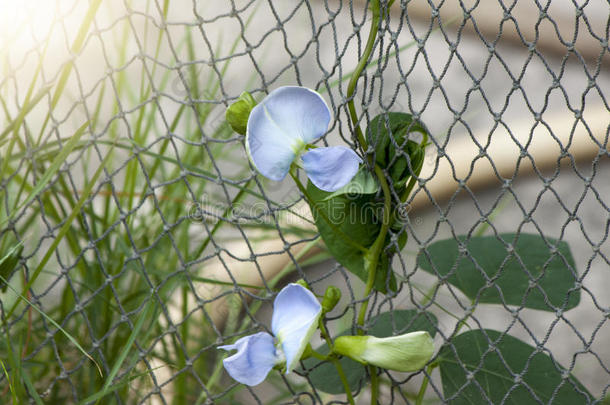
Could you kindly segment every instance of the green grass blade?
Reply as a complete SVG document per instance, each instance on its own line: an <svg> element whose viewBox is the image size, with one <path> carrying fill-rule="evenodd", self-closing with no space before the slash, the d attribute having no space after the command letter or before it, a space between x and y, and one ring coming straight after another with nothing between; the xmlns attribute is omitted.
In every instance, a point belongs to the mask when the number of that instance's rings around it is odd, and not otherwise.
<svg viewBox="0 0 610 405"><path fill-rule="evenodd" d="M227 223L227 221L218 221L210 232L208 236L200 246L197 251L194 257L196 258L200 256L208 245L212 238L222 225ZM225 210L221 218L226 218L230 212L244 196L252 180L249 180L238 193L231 202L231 203Z"/></svg>
<svg viewBox="0 0 610 405"><path fill-rule="evenodd" d="M216 181L218 180L218 176L212 172L204 170L199 167L180 162L176 159L146 150L142 150L140 154L155 158L157 162L161 161L171 163L177 166L181 164L186 169L200 175L206 176ZM266 199L263 195L235 182L225 182L226 186L239 189L252 196L261 199ZM96 144L103 145L110 145L120 149L129 150L133 149L133 145L124 144L114 141L98 140ZM312 220L300 214L292 209L286 209L286 212L295 215L307 223L313 224ZM268 202L275 206L280 206L281 204L269 198ZM47 143L49 148L59 143L57 141ZM10 158L18 159L24 154L16 154ZM46 154L50 156L55 155L56 151L52 150ZM81 143L78 147L83 147L87 145L86 141ZM46 145L40 147L44 149ZM271 229L276 229L275 226ZM45 160L41 157L39 158Z"/></svg>
<svg viewBox="0 0 610 405"><path fill-rule="evenodd" d="M31 287L38 277L50 258L57 248L59 244L70 228L72 223L79 213L84 204L87 200L97 180L101 174L112 154L113 148L111 148L106 155L95 173L83 191L81 196L73 208L71 213L66 220L43 258L30 277L28 282L24 288L21 295L25 295L26 293ZM16 309L18 302L16 302L7 313L6 318L7 320Z"/></svg>
<svg viewBox="0 0 610 405"><path fill-rule="evenodd" d="M31 396L34 400L37 405L44 405L44 404L38 393L35 388L28 374L27 375L27 371L22 369L22 378L27 388L27 389Z"/></svg>
<svg viewBox="0 0 610 405"><path fill-rule="evenodd" d="M151 309L155 307L155 303L149 296L149 300L139 317L134 328L121 352L110 373L107 377L99 397L96 403L97 403L106 395L111 392L109 390L113 380L119 372L120 368L131 350L136 338L140 331Z"/></svg>
<svg viewBox="0 0 610 405"><path fill-rule="evenodd" d="M100 375L103 375L101 369L97 363L92 356L87 353L73 336L72 336L66 331L56 322L43 311L36 306L23 295L18 292L14 287L10 285L4 277L0 276L0 280L13 292L22 300L26 302L29 306L34 309L65 335L81 352L95 364L99 371ZM12 248L7 255L0 259L0 264L1 264L20 247L21 243L19 243Z"/></svg>
<svg viewBox="0 0 610 405"><path fill-rule="evenodd" d="M101 3L101 0L93 0L86 15L85 16L77 34L77 36L71 47L71 51L75 54L80 52L85 40L87 33L95 15ZM57 86L52 99L49 113L53 110L60 98L66 85L70 73L73 67L73 63L68 63L63 69Z"/></svg>
<svg viewBox="0 0 610 405"><path fill-rule="evenodd" d="M136 374L118 383L111 386L105 391L101 391L94 394L90 396L79 402L79 405L85 405L101 399L105 396L112 393L117 390L124 387L132 381L144 376L149 375L153 371L164 367L166 366L160 366L153 368L148 371Z"/></svg>
<svg viewBox="0 0 610 405"><path fill-rule="evenodd" d="M72 44L71 49L71 54L76 54L80 53L90 27L101 3L101 0L92 0L88 10L79 28L76 38ZM73 67L74 63L70 61L63 68L50 104L47 114L40 131L37 143L39 144L41 140L51 115L59 100L64 90Z"/></svg>
<svg viewBox="0 0 610 405"><path fill-rule="evenodd" d="M250 284L240 283L235 283L228 281L224 281L198 276L194 274L189 274L189 278L194 281L204 284L208 284L222 286L233 287L237 286L241 288L248 289L254 289L261 290L266 288L264 287ZM155 275L161 276L167 274L167 271L153 268L147 269L150 274Z"/></svg>
<svg viewBox="0 0 610 405"><path fill-rule="evenodd" d="M12 219L17 212L32 201L42 190L49 182L53 176L57 173L61 166L65 161L68 156L77 145L79 140L84 133L89 123L87 122L79 128L73 136L69 139L64 148L62 148L56 156L51 165L30 193L24 202L22 203L5 218L2 222L2 224Z"/></svg>
<svg viewBox="0 0 610 405"><path fill-rule="evenodd" d="M4 138L9 134L17 127L19 126L23 119L42 99L50 90L52 86L46 86L39 91L31 100L21 107L19 116L10 122L8 124L3 130L0 134L0 146L1 146L8 141L2 138Z"/></svg>
<svg viewBox="0 0 610 405"><path fill-rule="evenodd" d="M16 393L12 382L3 362L0 359L0 365L9 385L9 389L11 393L13 404L17 404L18 402Z"/></svg>

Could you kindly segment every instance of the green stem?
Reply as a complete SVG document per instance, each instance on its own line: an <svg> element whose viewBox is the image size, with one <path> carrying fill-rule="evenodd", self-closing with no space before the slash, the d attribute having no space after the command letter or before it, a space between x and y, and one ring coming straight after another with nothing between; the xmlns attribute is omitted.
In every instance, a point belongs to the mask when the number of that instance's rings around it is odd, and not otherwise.
<svg viewBox="0 0 610 405"><path fill-rule="evenodd" d="M348 108L351 120L353 124L355 133L358 141L363 151L363 155L369 159L370 164L372 157L367 154L368 145L358 122L358 115L357 115L354 103L354 95L357 82L363 71L366 67L374 46L377 35L380 18L380 0L372 0L371 7L373 16L372 20L371 27L365 48L361 58L352 76L347 89Z"/></svg>
<svg viewBox="0 0 610 405"><path fill-rule="evenodd" d="M429 376L434 368L436 366L432 364L428 366L428 367L425 374L416 399L416 405L422 405L424 397L427 387L429 380Z"/></svg>
<svg viewBox="0 0 610 405"><path fill-rule="evenodd" d="M389 187L383 171L378 165L375 165L374 170L383 190L384 198L384 206L383 221L381 229L374 243L367 251L365 255L365 266L367 267L368 275L365 291L365 297L360 309L358 317L358 325L363 326L369 301L369 296L375 283L377 266L385 243L385 239L390 225L391 195ZM358 142L370 165L374 164L372 156L367 154L368 148L368 144L360 127L354 103L354 94L356 89L356 85L364 69L367 67L368 61L373 50L379 28L381 9L380 0L371 0L370 7L373 15L367 42L364 51L349 83L347 89L348 107L350 116ZM364 330L360 327L359 334L363 334Z"/></svg>
<svg viewBox="0 0 610 405"><path fill-rule="evenodd" d="M390 223L391 197L390 189L382 169L377 165L375 165L375 172L380 182L384 197L384 206L382 227L375 241L365 256L365 264L368 268L368 277L364 296L364 300L360 308L358 318L358 324L360 327L357 334L363 335L364 331L363 327L369 302L370 294L374 286L379 258L382 253ZM369 370L371 381L371 404L376 405L379 392L379 384L376 367L369 365Z"/></svg>
<svg viewBox="0 0 610 405"><path fill-rule="evenodd" d="M327 361L329 360L328 356L326 356L312 349L311 353L310 351L311 356L319 360L323 361Z"/></svg>
<svg viewBox="0 0 610 405"><path fill-rule="evenodd" d="M337 358L333 357L332 356L331 361L334 365L337 371L339 377L343 385L348 401L351 405L355 405L355 403L348 381L341 364Z"/></svg>
<svg viewBox="0 0 610 405"><path fill-rule="evenodd" d="M351 392L351 388L348 382L345 374L341 364L339 361L332 353L333 344L329 334L324 324L322 316L319 321L319 326L320 332L322 336L326 342L329 349L332 355L327 359L332 362L336 369L339 377L343 385L344 390L346 394L348 401L351 405L355 405L354 399Z"/></svg>
<svg viewBox="0 0 610 405"><path fill-rule="evenodd" d="M375 172L380 182L384 197L384 206L382 227L375 241L365 256L365 265L367 265L368 277L365 289L364 300L360 308L358 319L358 325L363 327L368 305L369 297L375 283L377 267L380 255L382 253L390 223L391 197L389 186L382 169L376 164ZM365 332L362 328L357 332L361 335Z"/></svg>
<svg viewBox="0 0 610 405"><path fill-rule="evenodd" d="M370 404L373 405L377 405L378 403L379 389L379 379L377 373L377 367L370 365L368 366L371 379L371 397Z"/></svg>

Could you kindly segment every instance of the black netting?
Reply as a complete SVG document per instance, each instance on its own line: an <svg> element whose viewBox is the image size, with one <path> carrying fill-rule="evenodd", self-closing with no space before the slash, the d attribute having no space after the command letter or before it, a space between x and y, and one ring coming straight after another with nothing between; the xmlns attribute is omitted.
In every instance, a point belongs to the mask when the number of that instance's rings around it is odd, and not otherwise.
<svg viewBox="0 0 610 405"><path fill-rule="evenodd" d="M21 243L23 248L15 265L1 267L12 288L0 294L3 323L0 347L2 398L14 392L43 403L78 403L107 388L103 403L343 403L345 395L333 396L317 389L307 366L291 377L273 373L265 384L252 388L238 385L224 373L218 345L269 327L270 305L280 286L303 277L319 295L331 283L343 290L341 305L327 318L330 331L357 330L356 317L365 285L327 254L301 193L290 179L278 183L266 180L250 165L242 138L225 123L225 109L246 89L259 99L278 86L298 84L320 91L335 116L321 145L356 145L347 105L347 83L362 53L371 20L366 1L331 0L190 2L69 0L10 2L0 0L0 220L0 255ZM446 1L400 0L381 23L371 60L356 88L356 105L363 128L381 112L405 110L426 124L432 136L421 175L406 206L408 217L394 237L407 233L410 241L392 263L399 285L397 293L373 294L367 316L371 328L378 314L408 309L437 316L436 349L466 330L491 328L531 344L581 381L600 404L610 388L609 209L610 55L609 45L610 7L607 1ZM552 250L557 240L568 243L575 260L573 294L580 293L580 304L571 310L569 293L561 305L547 300L546 310L526 309L525 300L537 289L535 276L523 288L523 305L485 303L484 291L471 300L445 278L422 271L415 255L440 239L509 233L539 234ZM413 374L382 372L380 403L413 403L426 371ZM430 403L452 402L463 389L484 389L474 378L451 397L445 397L439 371L431 372L426 399ZM561 403L561 386L572 382L566 377L542 403ZM516 371L510 389L533 391ZM75 343L100 365L101 374ZM366 384L357 391L368 397ZM509 364L499 353L498 363Z"/></svg>

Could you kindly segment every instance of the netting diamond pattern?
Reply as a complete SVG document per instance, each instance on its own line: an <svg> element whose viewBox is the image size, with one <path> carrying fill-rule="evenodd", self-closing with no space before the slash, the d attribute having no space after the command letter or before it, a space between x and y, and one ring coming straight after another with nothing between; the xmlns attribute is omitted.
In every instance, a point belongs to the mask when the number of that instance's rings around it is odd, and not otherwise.
<svg viewBox="0 0 610 405"><path fill-rule="evenodd" d="M321 92L335 117L322 144L355 144L347 104L346 84L362 53L371 16L366 0L237 1L206 2L59 0L42 5L27 1L28 12L4 10L16 24L0 31L0 85L1 253L17 243L24 244L17 266L4 276L29 302L19 301L12 289L1 293L4 342L0 353L7 369L20 359L44 403L80 403L107 382L112 403L226 403L232 389L241 403L343 403L340 396L332 397L314 388L306 368L296 378L275 374L268 385L240 388L223 373L217 346L269 326L269 307L277 288L287 281L305 278L320 295L329 283L343 289L342 310L330 314L330 329L353 328L363 284L326 254L301 193L289 182L268 182L249 164L242 138L224 123L225 109L246 89L259 99L276 87L295 83ZM439 1L398 0L381 26L371 61L357 85L356 102L362 127L382 111L406 111L423 120L432 135L423 172L409 202L409 217L400 233L409 234L408 244L392 265L401 282L397 293L374 294L367 317L400 309L426 310L438 316L437 348L458 334L463 322L473 329L493 328L527 341L578 377L596 398L605 398L610 388L610 303L608 296L610 205L608 146L610 107L609 6L607 1ZM418 267L414 254L439 239L483 231L492 236L505 232L531 233L568 242L576 259L574 274L581 297L580 307L569 311L560 306L544 312L506 304L478 307L442 277L434 279ZM383 372L382 403L412 403L425 371L411 375ZM438 372L431 373L427 397L447 403ZM516 372L511 390L531 389ZM101 368L102 375L65 333L73 337ZM10 395L7 373L0 373L3 397ZM536 288L534 279L523 291L524 298ZM54 165L58 155L69 147L71 152ZM108 376L128 384L113 386Z"/></svg>

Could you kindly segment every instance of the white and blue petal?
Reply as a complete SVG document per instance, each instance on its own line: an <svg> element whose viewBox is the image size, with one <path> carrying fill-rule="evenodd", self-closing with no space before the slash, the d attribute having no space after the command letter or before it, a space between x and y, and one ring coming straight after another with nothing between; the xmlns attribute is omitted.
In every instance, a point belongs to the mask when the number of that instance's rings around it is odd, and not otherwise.
<svg viewBox="0 0 610 405"><path fill-rule="evenodd" d="M350 148L343 146L336 146L332 147L328 147L312 149L302 155L303 166L308 177L315 186L320 189L329 192L333 192L343 187L350 182L357 172L362 159Z"/></svg>
<svg viewBox="0 0 610 405"><path fill-rule="evenodd" d="M286 374L295 368L318 325L318 321L321 315L322 309L320 304L313 293L300 285L292 283L283 288L277 296L274 302L274 309L272 319L272 330L276 338L281 345L286 361Z"/></svg>
<svg viewBox="0 0 610 405"><path fill-rule="evenodd" d="M267 375L276 364L281 361L281 357L277 353L275 348L273 336L265 332L258 333L241 338L231 345L218 346L222 350L237 350L237 353L223 360L223 365L231 377L240 383L252 386L257 385L264 381Z"/></svg>
<svg viewBox="0 0 610 405"><path fill-rule="evenodd" d="M275 181L279 181L283 180L289 170L291 164L295 158L301 141L296 137L292 137L279 130L266 115L264 107L261 103L253 109L248 120L246 136L246 150L251 161L258 171L264 176Z"/></svg>
<svg viewBox="0 0 610 405"><path fill-rule="evenodd" d="M268 118L273 121L274 125L286 134L292 137L297 137L306 144L310 143L325 134L331 119L331 113L324 99L316 92L308 88L296 86L284 86L273 91L261 102L268 114Z"/></svg>
<svg viewBox="0 0 610 405"><path fill-rule="evenodd" d="M260 103L252 109L248 121L246 135L246 146L249 157L258 171L266 177L278 181L283 179L289 171L290 165L305 147L309 143L326 133L331 118L330 111L322 97L317 93L307 88L295 86L287 86L276 89L272 92Z"/></svg>

